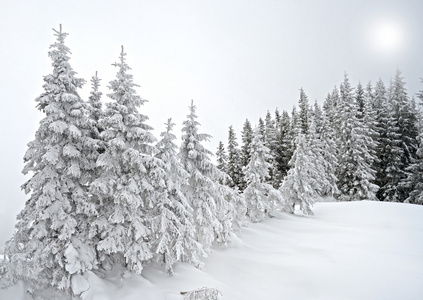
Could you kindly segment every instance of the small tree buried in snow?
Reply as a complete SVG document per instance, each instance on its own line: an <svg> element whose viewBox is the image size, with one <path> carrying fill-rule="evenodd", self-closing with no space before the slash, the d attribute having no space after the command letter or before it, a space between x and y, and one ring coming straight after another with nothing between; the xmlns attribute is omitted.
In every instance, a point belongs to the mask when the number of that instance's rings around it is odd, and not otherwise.
<svg viewBox="0 0 423 300"><path fill-rule="evenodd" d="M205 287L192 291L185 292L181 292L182 295L185 295L183 300L219 300L222 295L222 293L218 290L214 288L210 288Z"/></svg>
<svg viewBox="0 0 423 300"><path fill-rule="evenodd" d="M299 205L302 212L307 215L313 215L312 206L314 203L314 199L317 195L317 187L318 181L315 179L322 174L318 174L315 164L315 157L312 152L312 150L307 144L306 139L304 134L299 134L296 139L296 148L289 164L292 166L282 184L280 189L286 202L285 209L287 212L294 213L295 205Z"/></svg>
<svg viewBox="0 0 423 300"><path fill-rule="evenodd" d="M250 161L247 166L243 169L247 183L247 186L243 193L247 210L247 217L253 222L259 222L270 216L272 212L281 207L284 201L282 197L282 194L271 185L265 182L269 175L270 163L267 162L269 158L269 149L264 144L258 128L256 128L253 139L250 145L251 157Z"/></svg>

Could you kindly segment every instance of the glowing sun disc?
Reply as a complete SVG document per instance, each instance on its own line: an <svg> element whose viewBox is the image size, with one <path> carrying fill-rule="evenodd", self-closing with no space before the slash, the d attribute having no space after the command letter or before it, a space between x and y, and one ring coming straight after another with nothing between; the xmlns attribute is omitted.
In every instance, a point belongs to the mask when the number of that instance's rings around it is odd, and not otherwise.
<svg viewBox="0 0 423 300"><path fill-rule="evenodd" d="M399 24L389 20L375 22L371 29L369 38L372 45L375 51L381 54L391 54L395 53L399 51L403 43L403 32L401 27Z"/></svg>

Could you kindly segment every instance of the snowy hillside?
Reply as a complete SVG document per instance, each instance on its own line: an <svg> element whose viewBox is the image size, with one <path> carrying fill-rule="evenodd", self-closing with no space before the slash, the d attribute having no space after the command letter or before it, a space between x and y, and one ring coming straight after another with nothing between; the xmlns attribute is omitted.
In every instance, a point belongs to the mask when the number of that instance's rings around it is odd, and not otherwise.
<svg viewBox="0 0 423 300"><path fill-rule="evenodd" d="M91 289L83 297L88 300L143 299L183 300L182 291L188 291L206 286L216 288L222 292L222 300L239 299L264 300L295 299L422 299L423 287L421 280L423 276L423 206L393 203L361 201L342 203L316 203L314 217L302 217L285 214L258 224L252 224L241 232L235 242L228 247L215 248L207 260L203 271L182 263L176 264L174 276L165 275L162 268L157 265L150 266L145 269L142 277L132 275L123 280L117 275L110 274L106 280L90 277ZM22 294L22 286L17 286L8 290L0 290L0 299L26 299Z"/></svg>

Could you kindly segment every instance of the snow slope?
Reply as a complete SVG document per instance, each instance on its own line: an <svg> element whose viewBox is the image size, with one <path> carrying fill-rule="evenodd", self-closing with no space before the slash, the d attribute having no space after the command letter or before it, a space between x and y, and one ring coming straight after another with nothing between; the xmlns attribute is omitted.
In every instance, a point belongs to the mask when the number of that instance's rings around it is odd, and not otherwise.
<svg viewBox="0 0 423 300"><path fill-rule="evenodd" d="M152 265L145 269L142 277L133 275L123 279L116 272L104 280L90 276L91 289L84 295L86 300L127 300L144 299L183 300L180 291L192 290L205 286L217 288L223 293L222 300L237 299L245 300L314 299L423 299L423 206L392 203L362 201L343 203L337 202L316 204L314 217L304 217L282 214L275 218L259 224L252 224L243 230L229 247L216 247L206 262L205 271L198 270L186 264L177 264L173 278L164 274L160 266ZM25 299L22 293L22 284L4 291L0 290L0 299Z"/></svg>

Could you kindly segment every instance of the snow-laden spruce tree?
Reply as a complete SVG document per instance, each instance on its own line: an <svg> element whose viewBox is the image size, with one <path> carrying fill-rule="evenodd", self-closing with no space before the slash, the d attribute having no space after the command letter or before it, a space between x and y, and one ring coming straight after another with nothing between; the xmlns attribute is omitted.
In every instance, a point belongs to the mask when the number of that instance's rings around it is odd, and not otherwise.
<svg viewBox="0 0 423 300"><path fill-rule="evenodd" d="M242 156L241 161L242 159L242 167L246 166L250 160L251 156L250 145L253 138L253 130L250 122L247 118L243 126L242 133L241 131L242 137L241 156Z"/></svg>
<svg viewBox="0 0 423 300"><path fill-rule="evenodd" d="M228 159L224 145L222 141L220 141L218 145L218 148L216 153L216 157L217 167L221 172L226 173L227 171L227 161ZM221 183L223 183L222 181Z"/></svg>
<svg viewBox="0 0 423 300"><path fill-rule="evenodd" d="M94 122L94 124L92 132L92 136L97 139L100 139L100 134L102 130L97 122L101 119L103 115L102 104L101 99L102 93L99 89L100 85L100 80L101 80L97 75L97 71L95 75L91 79L92 89L88 100L89 106L88 105L89 111L89 116Z"/></svg>
<svg viewBox="0 0 423 300"><path fill-rule="evenodd" d="M269 153L268 162L271 166L269 170L269 178L266 179L268 183L272 185L276 190L280 185L282 177L277 166L275 159L277 154L278 142L278 129L275 125L276 123L273 119L269 111L267 111L265 119L265 131L264 142L265 146L269 149Z"/></svg>
<svg viewBox="0 0 423 300"><path fill-rule="evenodd" d="M307 215L313 215L312 207L317 195L317 188L318 184L316 178L319 174L315 167L315 157L308 145L305 134L299 134L295 140L296 148L290 162L291 167L280 188L280 190L285 200L284 210L291 213L294 213L296 205L299 205L302 212Z"/></svg>
<svg viewBox="0 0 423 300"><path fill-rule="evenodd" d="M193 209L194 225L196 240L202 244L205 251L209 251L212 244L215 240L220 243L226 243L230 241L230 236L234 212L234 208L223 196L221 190L221 186L218 181L225 175L209 160L212 153L203 146L202 142L209 140L210 135L197 132L200 124L197 120L196 107L192 101L189 108L190 112L183 124L182 132L183 132L179 156L182 164L189 175L188 184L184 187L183 191L188 201Z"/></svg>
<svg viewBox="0 0 423 300"><path fill-rule="evenodd" d="M284 202L281 193L271 185L265 182L269 177L269 169L272 167L268 161L271 159L269 152L271 151L265 146L261 136L259 128L254 129L254 135L250 145L251 155L251 159L247 166L243 168L244 175L247 182L247 186L243 193L247 208L246 215L253 222L259 222L269 217L278 209L282 207Z"/></svg>
<svg viewBox="0 0 423 300"><path fill-rule="evenodd" d="M239 189L242 184L242 168L241 164L240 151L238 147L237 139L232 125L231 127L230 125L228 135L228 147L227 145L228 152L227 169L226 173L228 174L230 181L229 179L228 185L229 187Z"/></svg>
<svg viewBox="0 0 423 300"><path fill-rule="evenodd" d="M88 99L88 109L89 113L88 115L92 123L90 134L92 138L98 140L97 151L93 153L92 161L96 162L100 154L104 152L105 144L100 135L103 130L98 121L103 117L104 112L102 108L102 103L101 101L102 93L99 89L100 85L100 78L97 77L97 71L91 79L91 88L90 95ZM98 178L102 170L94 165L92 175L94 179ZM98 204L99 199L95 195L92 197L92 201Z"/></svg>
<svg viewBox="0 0 423 300"><path fill-rule="evenodd" d="M419 146L416 153L417 156L413 163L407 168L408 176L405 182L410 190L409 196L404 202L415 204L423 204L423 133L421 129L418 138Z"/></svg>
<svg viewBox="0 0 423 300"><path fill-rule="evenodd" d="M163 178L154 183L155 193L157 197L155 206L152 212L152 218L151 229L154 235L152 241L152 248L157 260L165 265L166 272L172 275L174 264L179 261L187 262L197 267L203 266L199 258L206 255L200 243L195 240L194 222L192 210L182 190L188 183L188 174L184 169L177 155L177 147L174 141L176 138L172 132L173 124L170 118L166 124L166 131L161 133L162 139L158 142L156 146L158 150L156 157L162 160L164 173L157 173Z"/></svg>
<svg viewBox="0 0 423 300"><path fill-rule="evenodd" d="M362 200L376 200L376 193L379 187L373 183L376 172L373 168L373 157L367 145L371 143L371 137L367 135L368 131L366 125L362 119L357 118L357 104L354 99L351 86L346 73L341 88L341 97L338 107L340 119L339 121L338 160L339 164L337 173L338 185L341 195L339 199L343 201Z"/></svg>
<svg viewBox="0 0 423 300"><path fill-rule="evenodd" d="M417 113L418 119L419 120L418 124L419 134L417 138L418 144L418 148L416 152L416 157L407 169L408 175L406 182L407 187L410 191L409 196L405 202L416 204L423 204L423 117L421 110L420 113ZM420 91L417 95L420 100L420 106L423 107L423 91Z"/></svg>
<svg viewBox="0 0 423 300"><path fill-rule="evenodd" d="M373 156L373 164L372 168L376 171L375 178L373 182L380 187L378 177L379 171L379 167L381 162L379 158L378 151L380 147L381 135L382 129L385 124L382 124L380 118L382 111L386 111L386 107L381 103L380 98L376 102L376 95L375 91L372 86L371 82L369 82L366 87L364 95L364 116L363 120L367 127L367 134L371 139L372 142L368 144L369 153ZM377 198L378 196L379 190L377 194Z"/></svg>
<svg viewBox="0 0 423 300"><path fill-rule="evenodd" d="M245 212L245 203L244 199L240 194L240 190L244 185L244 180L243 176L240 176L240 181L239 188L234 189L229 186L228 182L230 183L232 181L228 174L227 175L228 159L224 146L222 142L219 142L218 150L216 153L217 169L221 171L222 176L218 179L218 183L221 184L219 188L224 198L231 204L234 209L234 216L232 220L232 225L234 230L239 230L246 223ZM239 161L241 164L241 156Z"/></svg>
<svg viewBox="0 0 423 300"><path fill-rule="evenodd" d="M398 69L389 89L389 99L392 108L391 113L392 116L396 121L398 127L401 152L399 168L402 170L401 178L399 183L398 192L398 198L394 201L404 202L410 191L407 182L407 170L416 158L416 154L418 147L418 143L417 139L418 133L416 112L407 94L404 81L400 71Z"/></svg>
<svg viewBox="0 0 423 300"><path fill-rule="evenodd" d="M280 177L280 181L282 182L282 178L285 177L289 169L289 162L292 156L294 147L293 138L293 134L291 130L291 119L288 112L283 111L279 121L278 130L277 140L274 155L274 161L278 170L278 173Z"/></svg>
<svg viewBox="0 0 423 300"><path fill-rule="evenodd" d="M339 92L339 89L335 86L331 93L328 94L323 105L323 110L329 124L329 132L331 133L331 137L335 143L336 154L338 154L340 148L342 143L341 139L342 133L340 130L342 118L341 99Z"/></svg>
<svg viewBox="0 0 423 300"><path fill-rule="evenodd" d="M335 167L337 161L333 153L333 142L328 134L326 120L317 103L314 112L314 116L310 116L309 121L308 134L300 133L295 140L296 148L290 162L291 168L284 180L280 189L286 202L285 210L294 214L296 204L299 205L301 211L306 215L313 215L312 207L317 196L332 196L338 192L336 185Z"/></svg>
<svg viewBox="0 0 423 300"><path fill-rule="evenodd" d="M23 174L32 174L31 178L21 187L30 196L18 217L15 234L6 244L5 255L10 264L8 277L13 281L20 280L26 281L32 291L53 286L70 294L76 282L87 282L82 277L85 271L96 268L97 262L95 246L88 235L90 224L97 216L96 206L91 202L88 187L91 183L97 148L97 140L93 139L90 134L93 125L88 116L87 104L79 96L78 91L84 83L83 79L75 77L76 73L69 64L70 49L65 45L65 39L68 34L63 32L61 26L59 30L53 30L57 40L50 47L49 56L52 60L53 72L44 77L44 91L36 100L38 109L45 114L35 135L35 139L28 144L28 149L24 157L25 166L23 170Z"/></svg>
<svg viewBox="0 0 423 300"><path fill-rule="evenodd" d="M146 101L137 94L134 88L138 86L133 81L133 76L127 72L131 69L126 62L126 55L123 46L118 63L112 64L119 69L115 80L111 81L108 87L113 92L107 95L112 101L107 103L105 112L99 123L102 129L101 136L105 144L105 150L98 158L97 165L101 170L101 175L92 183L90 191L101 201L98 206L99 218L92 223L91 235L98 238L97 248L103 268L110 268L112 263L121 263L129 270L140 274L143 267L143 263L151 258L149 223L150 216L149 212L153 206L153 198L154 189L149 171L153 167L160 163L159 159L153 157L155 147L151 144L156 140L151 132L151 127L145 123L148 117L138 112L138 108Z"/></svg>
<svg viewBox="0 0 423 300"><path fill-rule="evenodd" d="M242 143L240 152L241 168L241 169L246 166L249 162L251 157L250 148L250 144L252 140L253 136L253 132L250 121L247 118L244 123L243 128L241 132L241 137ZM241 191L242 193L246 186L246 181L243 175L245 174L242 174L241 178L241 182L239 187L240 193Z"/></svg>
<svg viewBox="0 0 423 300"><path fill-rule="evenodd" d="M403 175L403 171L401 167L400 157L402 156L402 150L400 147L400 134L397 122L392 113L392 104L388 98L385 86L382 80L379 80L375 86L373 94L371 107L375 114L373 127L376 132L376 147L375 151L377 159L374 164L376 172L376 178L375 182L380 188L377 193L378 199L382 201L397 201L399 193L399 182Z"/></svg>
<svg viewBox="0 0 423 300"><path fill-rule="evenodd" d="M311 144L310 146L317 159L313 161L317 164L316 168L320 168L323 167L322 172L318 178L318 184L317 191L320 196L336 196L339 192L337 186L336 170L338 165L338 162L336 154L336 145L333 136L333 131L326 116L322 111L317 102L315 102L314 115L310 128L309 140Z"/></svg>
<svg viewBox="0 0 423 300"><path fill-rule="evenodd" d="M377 193L378 199L382 201L398 201L401 187L399 183L404 176L404 171L402 167L401 159L403 150L401 148L401 135L399 130L398 121L394 116L392 103L388 98L387 92L383 81L380 80L376 83L373 95L373 101L371 107L374 112L375 117L375 121L372 126L376 132L376 145L375 152L377 160L375 160L374 167L376 171L375 182L380 188Z"/></svg>
<svg viewBox="0 0 423 300"><path fill-rule="evenodd" d="M299 112L298 116L299 116L300 127L300 131L303 135L308 133L311 121L310 120L310 106L308 100L308 98L303 89L302 87L300 90L300 98L298 104L299 108Z"/></svg>

